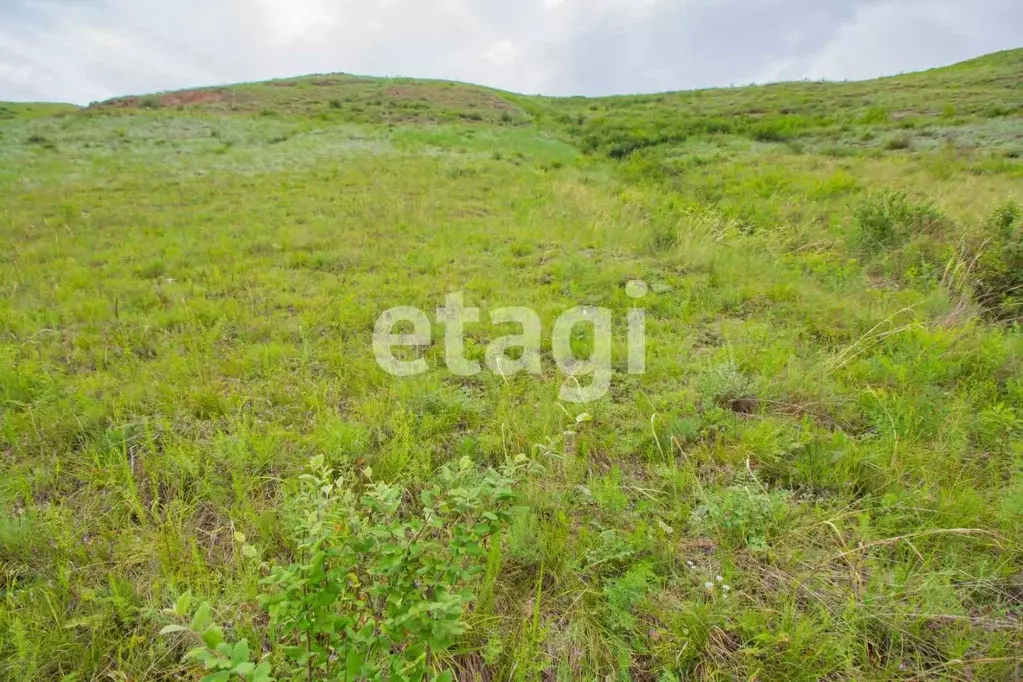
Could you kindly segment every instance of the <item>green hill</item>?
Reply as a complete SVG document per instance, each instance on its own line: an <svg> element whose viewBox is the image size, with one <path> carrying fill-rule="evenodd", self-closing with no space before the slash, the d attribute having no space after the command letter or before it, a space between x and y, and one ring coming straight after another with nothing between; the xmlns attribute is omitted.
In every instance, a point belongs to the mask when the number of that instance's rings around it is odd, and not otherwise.
<svg viewBox="0 0 1023 682"><path fill-rule="evenodd" d="M460 680L1013 679L1023 661L1023 103L1023 49L939 69L865 82L809 82L603 98L530 97L463 84L334 74L120 98L88 106L0 104L0 600L0 679L198 679L202 665L182 656L200 640L173 627L204 601L231 647L222 666L255 678L263 661L275 675L379 679L371 660ZM458 290L482 318L466 326L465 357L485 365L489 343L518 329L489 317L499 307L534 309L543 329L539 373L459 375L447 370L439 309ZM555 321L574 306L602 306L612 314L612 370L608 394L586 405L567 402L559 391L573 386L553 357ZM416 305L431 321L426 373L404 379L385 373L374 356L373 334L383 310ZM515 508L477 519L475 495L499 508L505 482L476 475L521 453L534 467L515 483ZM646 373L629 374L627 315L645 309ZM343 477L336 494L301 477L313 456ZM570 338L579 359L602 348L589 334ZM268 617L259 597L278 593L290 589Z"/></svg>

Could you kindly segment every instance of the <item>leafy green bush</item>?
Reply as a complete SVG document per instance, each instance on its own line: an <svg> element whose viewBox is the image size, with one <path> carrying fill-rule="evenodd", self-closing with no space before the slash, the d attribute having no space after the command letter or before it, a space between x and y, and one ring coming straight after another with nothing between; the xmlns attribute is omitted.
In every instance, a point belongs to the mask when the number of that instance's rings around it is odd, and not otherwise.
<svg viewBox="0 0 1023 682"><path fill-rule="evenodd" d="M927 235L919 235L909 240L901 249L889 256L879 270L887 281L897 281L907 286L912 286L924 292L939 285L947 274L950 260L956 256L956 248L944 239Z"/></svg>
<svg viewBox="0 0 1023 682"><path fill-rule="evenodd" d="M283 679L358 680L451 680L450 672L438 673L437 654L449 648L464 631L463 612L473 598L472 587L483 570L487 541L509 523L513 488L531 464L522 456L500 469L478 472L467 457L455 467L443 467L433 483L422 490L415 503L401 487L382 483L368 484L360 496L333 473L320 456L311 461L309 473L303 476L295 533L298 545L294 564L274 567L263 583L267 593L260 601L270 614L269 634L274 651L284 654L286 662L278 672ZM209 603L200 606L188 626L175 624L164 629L164 634L191 631L202 643L186 656L213 672L204 679L213 682L238 678L263 682L272 679L270 661L252 662L248 642L226 643L222 630L211 624ZM186 594L171 611L181 619L188 613L191 598ZM254 555L256 550L246 545L245 553Z"/></svg>
<svg viewBox="0 0 1023 682"><path fill-rule="evenodd" d="M706 491L702 505L692 514L695 525L716 532L720 540L732 547L750 549L754 551L766 551L769 541L777 532L790 513L788 502L791 494L786 491L766 491L754 479L751 484L737 485L724 489Z"/></svg>
<svg viewBox="0 0 1023 682"><path fill-rule="evenodd" d="M930 204L914 204L909 202L904 192L882 191L868 195L855 209L854 218L854 238L859 248L868 253L883 249L901 245L917 234L932 232L946 223L947 219L937 208Z"/></svg>
<svg viewBox="0 0 1023 682"><path fill-rule="evenodd" d="M1018 319L1023 301L1023 207L1013 201L1009 201L995 209L989 216L986 222L988 241L977 263L975 294L978 302L998 319Z"/></svg>
<svg viewBox="0 0 1023 682"><path fill-rule="evenodd" d="M884 149L890 151L899 151L912 149L912 138L907 135L899 135L888 140L884 145Z"/></svg>

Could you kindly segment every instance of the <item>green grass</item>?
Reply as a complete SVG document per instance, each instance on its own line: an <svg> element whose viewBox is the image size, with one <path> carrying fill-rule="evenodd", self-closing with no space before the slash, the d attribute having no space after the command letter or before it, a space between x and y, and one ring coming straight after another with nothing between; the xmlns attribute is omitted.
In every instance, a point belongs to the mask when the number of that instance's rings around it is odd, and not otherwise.
<svg viewBox="0 0 1023 682"><path fill-rule="evenodd" d="M74 105L57 103L0 102L0 122L15 119L27 119L52 116L71 113L80 109Z"/></svg>
<svg viewBox="0 0 1023 682"><path fill-rule="evenodd" d="M530 98L458 84L326 76L212 89L213 98L169 93L76 110L55 105L0 105L0 536L0 677L7 679L175 679L199 674L181 661L183 643L156 635L170 621L161 611L190 589L234 635L264 642L266 619L258 604L260 569L242 558L233 535L241 531L267 561L288 562L285 510L306 460L319 453L343 473L371 466L377 477L415 487L445 463L467 456L482 466L524 452L548 469L529 484L513 525L487 561L487 587L470 617L470 629L444 662L463 679L1014 679L1023 655L1023 357L1020 224L1001 208L1023 198L1023 50L943 69L864 83L806 83L601 99ZM648 374L615 374L609 397L587 406L561 405L550 358L541 377L450 376L439 343L426 352L432 371L413 379L394 379L375 365L370 338L377 315L395 305L416 305L432 313L453 290L484 310L530 305L549 329L562 310L596 304L614 310L616 369L624 368L627 281L647 281ZM502 329L470 326L467 351L477 359Z"/></svg>

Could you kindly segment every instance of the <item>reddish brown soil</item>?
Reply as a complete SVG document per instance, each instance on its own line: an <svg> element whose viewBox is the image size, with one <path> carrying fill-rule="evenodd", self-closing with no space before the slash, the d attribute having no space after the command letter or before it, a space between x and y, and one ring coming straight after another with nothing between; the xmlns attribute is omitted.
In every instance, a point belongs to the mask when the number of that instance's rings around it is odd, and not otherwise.
<svg viewBox="0 0 1023 682"><path fill-rule="evenodd" d="M172 106L215 103L230 101L232 98L230 91L214 90L191 90L167 94L160 98L161 105L166 106Z"/></svg>
<svg viewBox="0 0 1023 682"><path fill-rule="evenodd" d="M463 107L504 111L515 111L515 107L498 96L485 91L463 86L447 88L412 84L407 85L393 85L388 87L385 92L388 98L398 101L407 101L414 100L425 101L436 105L447 106L453 109L459 109Z"/></svg>
<svg viewBox="0 0 1023 682"><path fill-rule="evenodd" d="M171 107L176 106L207 104L231 101L232 97L231 91L223 90L198 89L181 91L152 96L159 105ZM132 96L112 99L102 102L94 106L103 107L134 108L142 106L150 97Z"/></svg>

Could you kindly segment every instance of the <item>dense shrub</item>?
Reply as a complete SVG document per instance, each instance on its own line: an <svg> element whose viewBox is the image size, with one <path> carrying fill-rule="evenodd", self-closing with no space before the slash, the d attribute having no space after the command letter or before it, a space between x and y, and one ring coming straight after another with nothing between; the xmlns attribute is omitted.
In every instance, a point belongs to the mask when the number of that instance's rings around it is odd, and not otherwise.
<svg viewBox="0 0 1023 682"><path fill-rule="evenodd" d="M854 240L860 249L869 253L903 244L913 236L920 233L931 233L945 224L947 219L937 208L930 204L914 204L909 202L904 192L881 191L869 195L861 201L854 211Z"/></svg>
<svg viewBox="0 0 1023 682"><path fill-rule="evenodd" d="M987 242L977 262L975 291L978 302L996 318L1007 320L1018 319L1023 305L1023 209L1019 204L1010 201L995 209L985 222Z"/></svg>
<svg viewBox="0 0 1023 682"><path fill-rule="evenodd" d="M912 139L907 135L901 135L889 139L885 144L884 148L889 151L895 151L908 150L912 148Z"/></svg>
<svg viewBox="0 0 1023 682"><path fill-rule="evenodd" d="M787 491L767 491L754 479L747 483L705 493L702 503L692 514L693 524L716 536L729 547L748 549L755 552L765 552L768 548L768 542L777 534L792 511L789 505L790 495Z"/></svg>

